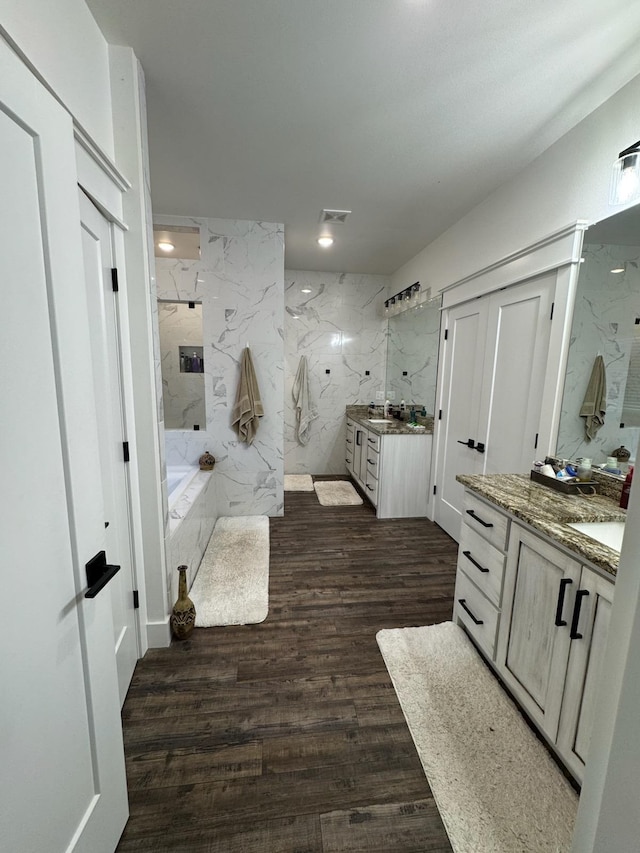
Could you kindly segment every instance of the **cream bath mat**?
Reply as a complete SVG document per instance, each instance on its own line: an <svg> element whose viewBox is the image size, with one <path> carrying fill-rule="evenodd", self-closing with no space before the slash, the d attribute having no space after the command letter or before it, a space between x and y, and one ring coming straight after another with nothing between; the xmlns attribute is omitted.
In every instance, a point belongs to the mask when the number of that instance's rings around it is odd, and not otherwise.
<svg viewBox="0 0 640 853"><path fill-rule="evenodd" d="M268 614L269 556L269 519L265 516L222 517L218 519L189 594L196 608L196 627L252 624L264 621Z"/></svg>
<svg viewBox="0 0 640 853"><path fill-rule="evenodd" d="M563 853L569 851L579 797L482 661L462 630L451 622L427 627L381 630L376 637L428 780L455 853Z"/></svg>
<svg viewBox="0 0 640 853"><path fill-rule="evenodd" d="M291 475L284 474L284 491L299 491L310 492L314 491L313 483L311 475Z"/></svg>
<svg viewBox="0 0 640 853"><path fill-rule="evenodd" d="M320 504L324 506L359 505L363 504L363 499L359 496L351 483L343 480L314 481L314 487Z"/></svg>

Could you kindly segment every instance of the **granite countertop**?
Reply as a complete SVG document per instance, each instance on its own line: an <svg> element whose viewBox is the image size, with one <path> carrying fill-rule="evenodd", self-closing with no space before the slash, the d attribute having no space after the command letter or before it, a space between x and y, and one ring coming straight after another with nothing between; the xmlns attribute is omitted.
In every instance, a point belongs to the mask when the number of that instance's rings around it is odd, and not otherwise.
<svg viewBox="0 0 640 853"><path fill-rule="evenodd" d="M372 416L368 406L364 405L355 405L351 406L346 406L346 416L355 421L368 430L378 435L397 435L401 434L412 435L418 435L433 434L434 417L428 415L424 417L417 415L416 422L425 426L425 430L416 430L408 427L407 423L397 419L390 418L384 423L369 423L368 418L373 417L378 419L383 417L377 410Z"/></svg>
<svg viewBox="0 0 640 853"><path fill-rule="evenodd" d="M493 474L489 475L458 475L456 479L467 488L510 513L611 575L616 576L620 553L569 527L569 523L605 521L625 521L627 512L620 508L615 500L603 495L565 495L531 481L526 474Z"/></svg>

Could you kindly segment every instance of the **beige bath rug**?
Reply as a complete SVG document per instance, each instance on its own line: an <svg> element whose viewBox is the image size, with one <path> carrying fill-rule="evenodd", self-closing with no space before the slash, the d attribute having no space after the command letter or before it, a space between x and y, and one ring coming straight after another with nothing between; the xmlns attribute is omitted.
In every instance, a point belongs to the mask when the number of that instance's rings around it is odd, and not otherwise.
<svg viewBox="0 0 640 853"><path fill-rule="evenodd" d="M311 475L300 475L284 474L284 491L299 491L310 492L314 491L313 483Z"/></svg>
<svg viewBox="0 0 640 853"><path fill-rule="evenodd" d="M252 624L264 621L268 614L269 556L269 519L265 516L222 517L218 519L189 594L196 608L196 627Z"/></svg>
<svg viewBox="0 0 640 853"><path fill-rule="evenodd" d="M320 504L324 506L357 505L361 505L363 501L356 491L351 483L345 480L328 480L314 482L314 487Z"/></svg>
<svg viewBox="0 0 640 853"><path fill-rule="evenodd" d="M578 797L547 751L522 718L521 714L493 677L462 630L451 622L426 627L380 630L376 636L429 783L455 853L564 853L570 850Z"/></svg>

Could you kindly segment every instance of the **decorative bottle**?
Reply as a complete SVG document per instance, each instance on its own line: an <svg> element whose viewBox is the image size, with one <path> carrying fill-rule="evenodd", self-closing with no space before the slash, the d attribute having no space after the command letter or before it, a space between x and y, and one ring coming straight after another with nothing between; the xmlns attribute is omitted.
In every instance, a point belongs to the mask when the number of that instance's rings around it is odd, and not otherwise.
<svg viewBox="0 0 640 853"><path fill-rule="evenodd" d="M171 628L175 637L180 640L184 640L188 638L195 626L196 614L195 606L187 594L187 583L186 579L187 565L182 565L178 567L179 574L180 572L178 598L173 607L170 622Z"/></svg>
<svg viewBox="0 0 640 853"><path fill-rule="evenodd" d="M627 509L632 482L633 474L633 465L629 464L629 469L624 482L622 489L619 507Z"/></svg>
<svg viewBox="0 0 640 853"><path fill-rule="evenodd" d="M199 357L196 352L194 352L191 361L191 372L197 373L201 372L201 361Z"/></svg>

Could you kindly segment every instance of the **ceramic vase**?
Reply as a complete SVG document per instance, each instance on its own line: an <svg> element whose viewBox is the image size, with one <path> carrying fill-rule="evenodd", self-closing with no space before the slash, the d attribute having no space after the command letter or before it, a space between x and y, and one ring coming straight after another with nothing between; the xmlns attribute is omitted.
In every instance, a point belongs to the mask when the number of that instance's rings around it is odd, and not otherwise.
<svg viewBox="0 0 640 853"><path fill-rule="evenodd" d="M173 607L170 622L172 631L175 637L180 640L187 639L193 630L195 625L196 613L195 606L187 594L187 583L186 579L187 565L182 565L177 568L180 575L179 580L179 585L178 598Z"/></svg>

